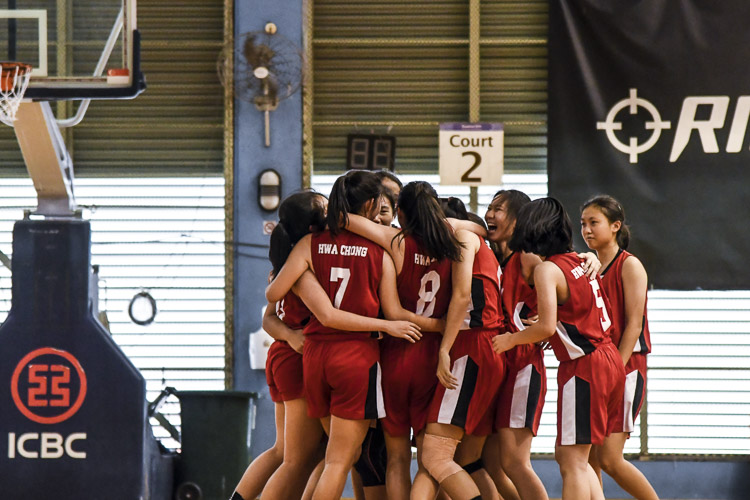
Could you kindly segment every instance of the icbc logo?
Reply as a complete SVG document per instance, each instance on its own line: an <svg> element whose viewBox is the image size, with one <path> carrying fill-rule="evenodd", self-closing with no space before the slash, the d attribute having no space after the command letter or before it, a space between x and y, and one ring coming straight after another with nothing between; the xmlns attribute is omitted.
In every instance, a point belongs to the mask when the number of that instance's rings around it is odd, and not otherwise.
<svg viewBox="0 0 750 500"><path fill-rule="evenodd" d="M78 360L71 354L65 351L49 347L44 347L30 352L19 362L14 371L11 382L11 391L15 405L22 414L34 422L44 424L56 424L67 420L79 410L86 396L87 382L84 370Z"/></svg>

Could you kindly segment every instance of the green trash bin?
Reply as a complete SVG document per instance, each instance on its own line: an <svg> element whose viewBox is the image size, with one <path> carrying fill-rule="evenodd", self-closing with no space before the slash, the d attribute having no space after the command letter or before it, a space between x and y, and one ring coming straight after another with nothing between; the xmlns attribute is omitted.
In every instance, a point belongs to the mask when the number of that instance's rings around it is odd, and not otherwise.
<svg viewBox="0 0 750 500"><path fill-rule="evenodd" d="M248 433L248 421L250 409L250 399L256 397L254 393L238 391L177 391L181 406L181 451L178 458L175 473L175 500L228 500L249 462Z"/></svg>

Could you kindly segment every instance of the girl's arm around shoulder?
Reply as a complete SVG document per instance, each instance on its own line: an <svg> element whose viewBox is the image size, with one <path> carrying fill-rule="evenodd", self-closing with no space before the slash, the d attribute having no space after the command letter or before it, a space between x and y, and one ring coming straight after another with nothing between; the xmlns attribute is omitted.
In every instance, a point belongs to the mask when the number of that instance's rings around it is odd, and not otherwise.
<svg viewBox="0 0 750 500"><path fill-rule="evenodd" d="M382 247L390 253L393 251L392 245L398 245L398 240L393 240L400 231L396 228L382 225L362 216L354 214L347 214L348 221L346 229L375 243Z"/></svg>
<svg viewBox="0 0 750 500"><path fill-rule="evenodd" d="M311 243L312 235L308 234L297 242L290 254L286 262L273 281L267 286L265 294L268 302L275 302L281 300L291 289L294 284L308 268L312 269L311 260Z"/></svg>
<svg viewBox="0 0 750 500"><path fill-rule="evenodd" d="M454 218L447 218L446 220L455 231L459 230L464 230L475 234L483 238L487 237L487 232L485 228L478 224L471 221L458 219Z"/></svg>
<svg viewBox="0 0 750 500"><path fill-rule="evenodd" d="M395 337L403 338L411 342L418 340L421 336L418 326L406 321L388 321L376 318L371 318L335 308L332 304L328 296L312 272L306 271L294 286L294 290L318 321L325 326L339 330L355 332L366 331L384 331Z"/></svg>

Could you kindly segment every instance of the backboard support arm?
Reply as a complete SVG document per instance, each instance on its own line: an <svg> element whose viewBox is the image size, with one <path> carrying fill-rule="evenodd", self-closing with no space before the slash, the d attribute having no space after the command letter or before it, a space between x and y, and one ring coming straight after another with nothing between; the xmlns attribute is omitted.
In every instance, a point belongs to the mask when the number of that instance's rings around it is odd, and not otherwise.
<svg viewBox="0 0 750 500"><path fill-rule="evenodd" d="M22 102L17 112L14 130L21 149L24 161L37 193L38 203L36 214L47 216L74 216L77 208L73 188L73 164L48 101L41 102Z"/></svg>

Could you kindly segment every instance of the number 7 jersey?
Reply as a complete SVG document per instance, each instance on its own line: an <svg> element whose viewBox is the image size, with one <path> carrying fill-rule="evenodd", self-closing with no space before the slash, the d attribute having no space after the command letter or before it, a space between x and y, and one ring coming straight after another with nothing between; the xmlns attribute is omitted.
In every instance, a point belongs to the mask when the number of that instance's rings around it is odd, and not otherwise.
<svg viewBox="0 0 750 500"><path fill-rule="evenodd" d="M335 307L342 310L373 318L378 317L380 306L378 289L382 275L384 250L378 245L353 233L344 230L334 237L329 231L312 234L311 243L311 256L315 275ZM372 335L367 332L344 332L323 326L313 315L303 333L318 335L327 334L326 339L336 340L338 335L343 334L347 337L339 340L351 339L355 336L368 338Z"/></svg>

